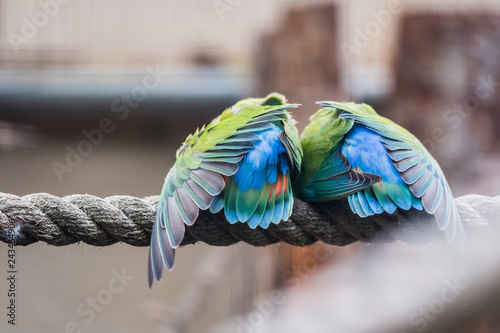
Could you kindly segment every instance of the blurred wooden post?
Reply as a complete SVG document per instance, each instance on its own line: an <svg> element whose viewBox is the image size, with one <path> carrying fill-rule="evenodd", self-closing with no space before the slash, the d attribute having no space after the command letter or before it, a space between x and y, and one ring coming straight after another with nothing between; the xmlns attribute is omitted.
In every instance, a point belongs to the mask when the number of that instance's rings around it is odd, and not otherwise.
<svg viewBox="0 0 500 333"><path fill-rule="evenodd" d="M483 13L468 13L466 14L414 14L403 16L402 21L397 56L394 64L395 82L394 94L388 100L389 107L386 115L405 126L422 140L433 154L437 155L442 165L452 171L469 163L463 163L464 159L473 159L482 152L495 149L500 139L500 114L497 110L500 103L500 16Z"/></svg>
<svg viewBox="0 0 500 333"><path fill-rule="evenodd" d="M299 111L294 110L294 114L299 122L299 131L307 124L309 116L318 109L315 101L328 99L332 100L340 98L339 86L338 38L337 7L332 4L317 5L295 8L287 12L275 31L262 38L257 51L257 95L264 95L272 91L277 91L286 95L290 102L303 104Z"/></svg>
<svg viewBox="0 0 500 333"><path fill-rule="evenodd" d="M323 100L336 100L341 99L340 86L340 72L338 56L338 34L337 7L332 4L322 4L294 8L288 11L275 30L261 39L257 52L257 80L256 95L265 95L274 90L285 95L291 103L301 103L301 107L292 111L295 119L299 122L297 126L300 132L309 122L308 118L320 107L314 103ZM282 247L281 255L286 257L290 267L282 267L285 271L294 266L300 266L314 251L314 244L308 252L301 248L286 245Z"/></svg>

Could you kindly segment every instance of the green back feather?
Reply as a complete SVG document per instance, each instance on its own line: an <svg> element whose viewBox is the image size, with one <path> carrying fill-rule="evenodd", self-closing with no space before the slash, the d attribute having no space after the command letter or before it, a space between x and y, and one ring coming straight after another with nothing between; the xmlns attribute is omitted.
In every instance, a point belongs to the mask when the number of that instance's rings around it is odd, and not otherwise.
<svg viewBox="0 0 500 333"><path fill-rule="evenodd" d="M353 125L353 121L349 120L345 120L339 117L340 111L336 109L328 108L323 108L310 117L310 124L306 127L301 135L301 143L303 150L303 159L301 176L298 182L297 186L301 188L309 186L323 163L334 153L333 148L338 144Z"/></svg>

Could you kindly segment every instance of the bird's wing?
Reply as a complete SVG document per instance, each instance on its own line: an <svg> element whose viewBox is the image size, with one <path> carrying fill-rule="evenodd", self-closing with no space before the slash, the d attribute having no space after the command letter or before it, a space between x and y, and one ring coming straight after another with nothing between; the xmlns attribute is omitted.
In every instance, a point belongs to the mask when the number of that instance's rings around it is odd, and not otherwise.
<svg viewBox="0 0 500 333"><path fill-rule="evenodd" d="M438 227L444 231L448 242L456 244L460 251L464 252L467 245L467 240L462 222L449 186L443 172L436 161L425 148L420 141L404 128L387 119L376 114L372 108L365 104L357 104L328 102L328 106L343 110L341 117L363 124L369 129L380 135L380 140L386 148L387 154L403 180L408 186L414 196L421 199L425 211L430 214L434 214Z"/></svg>
<svg viewBox="0 0 500 333"><path fill-rule="evenodd" d="M183 239L186 225L191 225L196 221L200 209L205 210L210 207L215 197L222 192L226 184L226 178L234 175L238 169L238 163L254 146L254 142L260 139L254 132L268 129L273 126L269 121L282 121L275 115L281 115L288 108L294 107L294 105L283 105L285 106L267 107L257 106L245 107L236 114L229 114L230 110L225 112L205 128L197 131L194 135L190 135L177 154L176 162L166 177L159 202L152 235L149 255L148 272L149 285L152 285L153 277L157 280L161 279L163 264L169 269L173 267L176 248L180 245Z"/></svg>

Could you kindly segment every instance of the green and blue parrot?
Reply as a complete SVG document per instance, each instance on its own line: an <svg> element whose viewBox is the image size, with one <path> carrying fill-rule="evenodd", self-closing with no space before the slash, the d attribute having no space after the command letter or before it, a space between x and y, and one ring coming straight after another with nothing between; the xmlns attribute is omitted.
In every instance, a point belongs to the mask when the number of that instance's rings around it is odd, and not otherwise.
<svg viewBox="0 0 500 333"><path fill-rule="evenodd" d="M153 228L149 252L148 269L148 281L151 288L154 277L158 282L161 278L164 264L170 271L174 264L175 249L181 244L185 231L185 225L192 225L196 220L200 210L209 210L214 213L224 210L225 218L232 224L239 222L245 223L251 228L267 228L270 224L288 220L292 212L293 205L292 182L298 178L301 166L302 150L295 123L288 110L299 106L295 104L287 104L284 96L273 92L265 98L251 98L243 100L226 110L208 125L203 127L188 137L176 153L176 162L167 174L160 198Z"/></svg>
<svg viewBox="0 0 500 333"><path fill-rule="evenodd" d="M384 213L393 214L397 208L405 210L415 209L420 210L424 209L428 214L433 214L439 228L444 231L448 242L456 244L460 251L464 251L467 243L465 232L448 183L439 165L418 139L405 129L388 119L377 114L373 108L366 104L327 102L317 102L323 107L311 117L311 121L300 136L304 155L301 174L297 184L297 196L308 202L328 201L348 196L349 205L352 211L361 217Z"/></svg>

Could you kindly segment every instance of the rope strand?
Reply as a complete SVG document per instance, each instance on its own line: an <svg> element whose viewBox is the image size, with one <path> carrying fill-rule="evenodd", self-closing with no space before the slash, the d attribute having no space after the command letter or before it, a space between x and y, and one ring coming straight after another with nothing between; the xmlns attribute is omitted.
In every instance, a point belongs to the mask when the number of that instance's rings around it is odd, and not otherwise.
<svg viewBox="0 0 500 333"><path fill-rule="evenodd" d="M69 245L80 241L95 246L107 246L120 241L135 246L148 246L159 196L141 198L120 195L108 197L103 199L92 195L71 195L61 198L45 193L32 194L21 197L10 194L0 193L0 240L6 243L25 246L40 241L56 246ZM352 213L344 200L311 205L295 198L294 211L289 221L273 224L267 229L250 229L245 223L228 224L223 213L212 214L207 211L201 211L198 219L193 226L186 227L186 233L182 245L192 244L199 241L215 246L226 246L242 241L255 246L264 246L281 241L298 246L310 245L319 240L329 244L343 246L359 240L366 242L372 241L389 242L397 239L409 242L422 241L416 237L423 228L437 229L432 216L420 211L397 211L394 215L382 214L365 218L360 218ZM466 195L455 200L466 229L488 229L488 221L494 221L500 213L500 195L494 198L477 195Z"/></svg>

